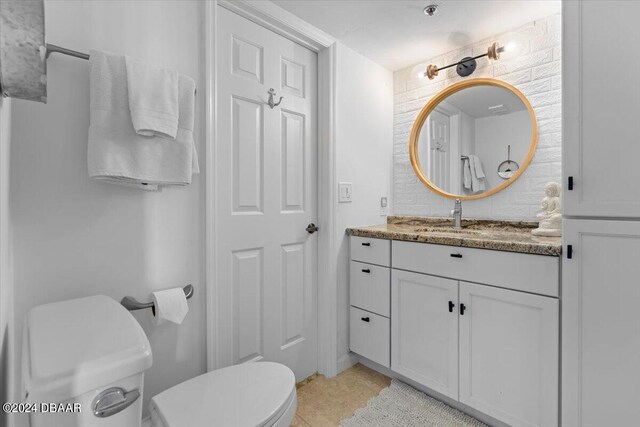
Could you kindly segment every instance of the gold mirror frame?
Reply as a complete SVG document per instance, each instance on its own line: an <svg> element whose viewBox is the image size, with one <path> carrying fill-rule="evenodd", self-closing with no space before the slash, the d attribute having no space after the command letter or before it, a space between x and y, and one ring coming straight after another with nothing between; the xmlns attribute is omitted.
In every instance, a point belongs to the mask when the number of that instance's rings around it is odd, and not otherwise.
<svg viewBox="0 0 640 427"><path fill-rule="evenodd" d="M416 175L422 183L436 193L451 199L470 200L478 199L488 197L506 188L519 178L529 165L534 157L538 141L538 130L537 121L534 110L525 95L513 86L499 80L488 78L477 78L459 82L449 86L434 96L423 108L418 115L413 125L410 136L409 143L409 151L411 164ZM470 195L459 195L447 192L442 190L433 184L423 172L417 155L418 141L422 127L428 116L437 106L442 101L451 95L464 89L477 86L494 86L506 89L513 93L524 103L528 110L532 125L531 143L527 156L513 176L500 185L489 190L483 193Z"/></svg>

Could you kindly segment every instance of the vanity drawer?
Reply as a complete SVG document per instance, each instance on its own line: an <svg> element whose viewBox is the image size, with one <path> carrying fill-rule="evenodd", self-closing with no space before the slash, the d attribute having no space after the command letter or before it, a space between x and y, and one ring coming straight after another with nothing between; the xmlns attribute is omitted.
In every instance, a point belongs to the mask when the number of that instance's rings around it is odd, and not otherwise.
<svg viewBox="0 0 640 427"><path fill-rule="evenodd" d="M389 319L351 306L350 311L350 350L369 359L386 367L390 367L390 323Z"/></svg>
<svg viewBox="0 0 640 427"><path fill-rule="evenodd" d="M390 264L390 252L391 244L390 240L352 236L350 243L350 251L351 259L354 260L388 267Z"/></svg>
<svg viewBox="0 0 640 427"><path fill-rule="evenodd" d="M548 256L441 245L399 241L393 241L393 253L392 268L412 271L472 282L488 284L494 286L557 297L559 296L559 258Z"/></svg>
<svg viewBox="0 0 640 427"><path fill-rule="evenodd" d="M390 317L390 269L388 268L359 262L355 261L351 261L350 272L350 305L358 307L386 317Z"/></svg>

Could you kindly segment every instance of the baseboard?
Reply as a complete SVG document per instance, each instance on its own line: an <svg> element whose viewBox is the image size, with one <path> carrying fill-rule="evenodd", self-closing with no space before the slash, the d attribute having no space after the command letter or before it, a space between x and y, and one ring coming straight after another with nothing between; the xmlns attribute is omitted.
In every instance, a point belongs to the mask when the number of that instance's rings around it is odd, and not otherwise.
<svg viewBox="0 0 640 427"><path fill-rule="evenodd" d="M337 374L349 368L358 363L358 356L351 352L350 352L338 358L337 363Z"/></svg>

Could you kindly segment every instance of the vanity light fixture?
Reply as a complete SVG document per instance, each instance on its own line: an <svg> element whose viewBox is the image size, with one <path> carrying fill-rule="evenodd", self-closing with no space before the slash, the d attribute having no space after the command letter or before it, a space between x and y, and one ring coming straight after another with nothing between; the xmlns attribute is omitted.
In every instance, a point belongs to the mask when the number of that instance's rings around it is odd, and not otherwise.
<svg viewBox="0 0 640 427"><path fill-rule="evenodd" d="M513 33L505 35L505 42L503 46L497 42L492 43L488 48L486 53L472 57L466 57L457 62L441 67L431 64L427 66L425 71L418 73L418 77L422 78L426 77L432 80L438 76L439 71L455 66L458 75L462 77L466 77L473 74L477 66L476 60L486 56L490 60L496 60L500 59L502 55L512 56L517 54L522 43L518 34Z"/></svg>

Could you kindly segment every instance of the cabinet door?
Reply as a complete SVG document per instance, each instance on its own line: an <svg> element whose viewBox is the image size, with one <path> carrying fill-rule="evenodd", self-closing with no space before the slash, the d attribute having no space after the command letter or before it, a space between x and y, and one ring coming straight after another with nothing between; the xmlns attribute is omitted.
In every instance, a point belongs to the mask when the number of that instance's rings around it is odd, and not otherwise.
<svg viewBox="0 0 640 427"><path fill-rule="evenodd" d="M640 322L637 317L640 304L640 221L565 220L563 230L565 243L572 246L572 257L568 259L566 253L563 261L562 366L562 425L574 427L627 426L638 425L640 418Z"/></svg>
<svg viewBox="0 0 640 427"><path fill-rule="evenodd" d="M558 389L559 344L558 299L460 281L460 307L464 304L465 308L460 317L460 401L512 426L558 426Z"/></svg>
<svg viewBox="0 0 640 427"><path fill-rule="evenodd" d="M640 28L638 21L640 2L636 1L563 1L563 18L562 80L563 88L563 160L564 190L564 214L573 216L640 217L640 168L637 163L640 158L640 144L637 139L640 132L640 86L636 81L640 72L640 55L627 53L636 52L640 42ZM569 190L568 178L573 177L573 190ZM614 67L606 64L621 64Z"/></svg>
<svg viewBox="0 0 640 427"><path fill-rule="evenodd" d="M434 390L454 399L458 399L458 305L458 281L398 270L392 270L392 353L391 358L393 370Z"/></svg>

